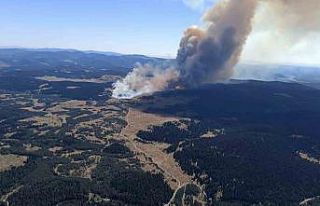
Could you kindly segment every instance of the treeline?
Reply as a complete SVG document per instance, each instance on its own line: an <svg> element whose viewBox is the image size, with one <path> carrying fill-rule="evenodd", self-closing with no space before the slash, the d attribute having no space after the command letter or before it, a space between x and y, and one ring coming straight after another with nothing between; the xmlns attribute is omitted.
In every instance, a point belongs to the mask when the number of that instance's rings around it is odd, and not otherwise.
<svg viewBox="0 0 320 206"><path fill-rule="evenodd" d="M220 201L229 203L236 202L246 205L258 204L267 205L296 205L307 197L317 196L320 189L320 166L307 162L296 155L295 151L296 149L291 138L272 134L245 132L240 132L231 133L212 140L199 139L180 145L181 149L175 152L174 157L185 171L191 175L194 175L201 183L206 185L206 189L208 196L214 200L218 192L223 192Z"/></svg>
<svg viewBox="0 0 320 206"><path fill-rule="evenodd" d="M24 167L13 168L12 170L0 173L0 195L6 194L19 186L23 186L15 193L10 196L8 200L11 205L37 205L41 206L56 205L151 205L162 205L168 202L171 197L173 192L165 182L162 175L148 173L142 170L140 165L131 152L120 142L114 142L100 151L93 151L87 150L86 152L75 157L75 160L80 160L89 156L98 154L102 156L101 161L91 175L93 179L57 176L53 170L54 166L58 164L73 165L69 160L56 157L48 157L44 159L40 157L31 157ZM90 198L90 194L100 198Z"/></svg>
<svg viewBox="0 0 320 206"><path fill-rule="evenodd" d="M208 121L191 121L183 120L179 122L167 122L162 125L158 126L151 126L148 130L144 131L142 130L137 133L137 136L143 140L164 142L173 144L177 144L181 141L199 138L202 135L206 133L211 130L215 129L220 126L214 122Z"/></svg>

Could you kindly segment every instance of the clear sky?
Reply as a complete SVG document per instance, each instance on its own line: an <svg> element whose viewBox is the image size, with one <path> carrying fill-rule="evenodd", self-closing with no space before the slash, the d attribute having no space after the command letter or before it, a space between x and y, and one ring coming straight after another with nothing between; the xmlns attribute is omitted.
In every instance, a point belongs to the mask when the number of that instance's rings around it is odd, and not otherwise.
<svg viewBox="0 0 320 206"><path fill-rule="evenodd" d="M189 26L195 24L199 24L203 7L203 2L198 0L112 0L0 0L0 22L1 28L0 47L32 47L41 48L45 47L64 48L71 48L85 50L93 50L112 51L126 53L138 53L150 55L165 56L169 55L174 56L183 32Z"/></svg>
<svg viewBox="0 0 320 206"><path fill-rule="evenodd" d="M123 53L132 53L166 57L175 57L180 39L185 29L190 26L201 24L201 18L204 11L213 5L216 0L0 0L0 47L56 48L67 48L85 50L111 51ZM242 61L260 61L268 63L280 63L311 64L320 65L320 33L313 32L309 37L289 42L287 36L280 33L271 26L269 19L262 16L264 23L256 22L253 32L250 36L244 49ZM289 49L288 44L293 45Z"/></svg>

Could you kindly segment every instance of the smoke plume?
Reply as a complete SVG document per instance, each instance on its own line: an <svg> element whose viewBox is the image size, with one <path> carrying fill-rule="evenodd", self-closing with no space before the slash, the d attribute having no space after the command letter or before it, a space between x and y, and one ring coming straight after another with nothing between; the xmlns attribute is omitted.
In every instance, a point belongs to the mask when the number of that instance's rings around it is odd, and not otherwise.
<svg viewBox="0 0 320 206"><path fill-rule="evenodd" d="M188 28L185 32L184 36L181 41L179 50L178 51L176 68L169 68L165 69L155 68L149 65L141 65L136 68L123 79L114 84L113 97L120 98L131 98L146 93L150 93L167 89L172 85L177 85L185 87L194 87L207 82L214 82L227 79L232 75L232 70L238 61L244 44L251 30L251 22L256 8L257 0L222 0L204 15L204 20L207 25L203 29L195 27Z"/></svg>
<svg viewBox="0 0 320 206"><path fill-rule="evenodd" d="M320 30L320 4L319 0L264 0L265 7L269 7L269 12L272 12L272 16L276 21L272 23L278 24L277 26L283 30L290 31L294 33L300 32L301 33L311 32Z"/></svg>
<svg viewBox="0 0 320 206"><path fill-rule="evenodd" d="M256 0L230 0L228 1L223 1L205 14L204 19L208 26L204 29L194 28L190 28L185 32L185 36L181 39L180 47L177 58L178 68L180 70L182 83L189 87L196 86L203 83L210 82L214 82L227 79L233 74L233 68L238 62L244 44L251 30L251 22L254 15L257 2Z"/></svg>
<svg viewBox="0 0 320 206"><path fill-rule="evenodd" d="M159 67L155 67L149 64L142 65L138 64L136 68L135 68L123 79L118 81L114 84L113 97L123 99L130 99L134 97L139 95L151 93L164 90L168 88L170 83L177 81L178 75L179 77L179 72L175 69L170 67L165 69Z"/></svg>
<svg viewBox="0 0 320 206"><path fill-rule="evenodd" d="M234 67L238 62L247 39L252 30L253 21L258 22L259 18L265 20L266 24L259 24L263 27L268 24L272 24L277 29L286 33L295 34L296 38L307 33L320 30L320 5L319 0L221 0L216 5L205 14L203 18L205 26L201 28L195 26L187 29L182 37L176 60L176 64L174 67L165 69L153 68L149 65L139 67L135 69L124 79L114 84L115 88L112 96L119 98L129 98L146 93L164 90L177 85L186 88L195 87L204 83L217 82L225 80L231 77L234 71ZM257 18L254 18L257 9L258 11ZM258 47L263 45L254 45Z"/></svg>
<svg viewBox="0 0 320 206"><path fill-rule="evenodd" d="M319 48L320 44L320 0L260 0L253 23L253 29L252 34L248 40L242 56L242 60L252 62L257 62L283 64L320 64L319 56L320 54Z"/></svg>

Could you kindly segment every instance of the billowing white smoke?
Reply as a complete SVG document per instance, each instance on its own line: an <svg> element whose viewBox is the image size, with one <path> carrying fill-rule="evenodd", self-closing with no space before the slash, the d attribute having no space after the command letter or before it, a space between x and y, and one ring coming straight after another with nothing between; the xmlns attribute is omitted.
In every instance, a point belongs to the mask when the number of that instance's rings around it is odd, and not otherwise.
<svg viewBox="0 0 320 206"><path fill-rule="evenodd" d="M179 86L187 88L191 87L195 87L205 83L216 82L230 78L234 71L234 67L238 62L247 39L252 30L252 24L258 3L262 6L271 9L272 13L267 13L268 16L262 15L264 19L274 19L273 24L278 28L297 35L320 30L320 0L221 0L203 16L206 24L204 28L193 27L189 28L185 31L184 36L181 40L176 60L177 64L175 68L162 69L148 65L137 67L122 80L115 83L114 87L113 96L119 98L131 98L146 93L150 93L167 89L171 86ZM260 13L257 17L261 17Z"/></svg>
<svg viewBox="0 0 320 206"><path fill-rule="evenodd" d="M114 84L114 88L112 96L115 98L124 99L130 99L139 95L151 93L164 90L168 88L171 82L177 81L179 76L179 72L175 69L171 67L164 69L147 64L143 65L139 64L123 79L118 81Z"/></svg>
<svg viewBox="0 0 320 206"><path fill-rule="evenodd" d="M260 0L253 23L253 32L248 40L243 52L242 60L249 62L259 62L277 64L320 64L320 4L320 0Z"/></svg>
<svg viewBox="0 0 320 206"><path fill-rule="evenodd" d="M187 29L184 36L181 41L177 57L177 68L169 68L165 69L155 68L150 65L141 65L136 68L123 79L114 84L113 97L120 98L132 98L146 93L150 93L167 89L172 85L179 85L185 87L194 87L203 83L224 80L231 76L233 67L237 63L244 44L251 30L251 22L257 4L257 0L221 0L219 3L205 14L204 19L206 23L206 27L202 29L194 27Z"/></svg>

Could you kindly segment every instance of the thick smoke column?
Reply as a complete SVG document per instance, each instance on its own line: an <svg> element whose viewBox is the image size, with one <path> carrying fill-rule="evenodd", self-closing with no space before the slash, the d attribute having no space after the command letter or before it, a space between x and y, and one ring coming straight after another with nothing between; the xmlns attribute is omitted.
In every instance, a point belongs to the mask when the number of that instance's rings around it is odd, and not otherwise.
<svg viewBox="0 0 320 206"><path fill-rule="evenodd" d="M233 68L238 62L244 44L251 30L251 22L255 12L257 0L221 0L219 3L205 14L204 19L206 23L206 27L202 29L195 27L187 29L184 36L181 41L177 57L177 69L169 68L167 69L153 68L149 65L141 66L137 67L122 80L118 81L114 85L113 97L120 98L131 98L146 93L150 93L167 89L172 85L186 87L194 87L207 82L214 82L227 79L233 74Z"/></svg>
<svg viewBox="0 0 320 206"><path fill-rule="evenodd" d="M178 67L181 73L181 80L183 85L190 87L197 86L200 84L208 82L214 82L227 79L233 74L233 67L237 64L242 51L243 46L247 38L251 31L251 24L257 4L257 0L226 0L221 2L207 13L204 18L207 23L207 28L201 29L194 27L187 30L181 41L177 57Z"/></svg>

